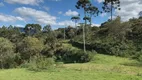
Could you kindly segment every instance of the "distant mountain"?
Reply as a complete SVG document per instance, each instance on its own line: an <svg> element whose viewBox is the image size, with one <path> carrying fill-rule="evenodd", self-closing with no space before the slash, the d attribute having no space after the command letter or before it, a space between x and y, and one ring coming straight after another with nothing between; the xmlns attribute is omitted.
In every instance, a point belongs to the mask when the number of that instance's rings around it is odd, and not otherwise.
<svg viewBox="0 0 142 80"><path fill-rule="evenodd" d="M20 32L25 33L24 27L15 27L18 28Z"/></svg>
<svg viewBox="0 0 142 80"><path fill-rule="evenodd" d="M139 14L140 17L142 17L142 11L140 11Z"/></svg>

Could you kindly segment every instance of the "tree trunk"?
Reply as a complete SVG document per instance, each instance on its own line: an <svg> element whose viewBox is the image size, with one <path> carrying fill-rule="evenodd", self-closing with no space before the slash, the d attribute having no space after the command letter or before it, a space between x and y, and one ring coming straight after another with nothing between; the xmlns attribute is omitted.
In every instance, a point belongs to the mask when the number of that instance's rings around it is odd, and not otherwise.
<svg viewBox="0 0 142 80"><path fill-rule="evenodd" d="M1 69L5 68L3 66L3 61L1 59Z"/></svg>
<svg viewBox="0 0 142 80"><path fill-rule="evenodd" d="M113 11L112 13L113 9L113 5L112 0L111 1L111 20L112 22L112 17Z"/></svg>
<svg viewBox="0 0 142 80"><path fill-rule="evenodd" d="M92 24L92 14L90 17L90 28Z"/></svg>
<svg viewBox="0 0 142 80"><path fill-rule="evenodd" d="M1 59L1 68L2 70L4 68L3 64L3 60ZM1 53L1 57L2 59L3 55Z"/></svg>
<svg viewBox="0 0 142 80"><path fill-rule="evenodd" d="M75 33L75 37L77 34L77 28L76 24L77 22L75 20L75 30L76 28Z"/></svg>
<svg viewBox="0 0 142 80"><path fill-rule="evenodd" d="M85 18L85 25L83 25L83 36L84 48L84 52L86 52L86 46L85 41L86 43L85 38L85 30L87 22ZM86 12L84 8L84 13L86 18Z"/></svg>
<svg viewBox="0 0 142 80"><path fill-rule="evenodd" d="M92 23L92 14L90 17L90 29L89 27L87 32L90 32L91 31Z"/></svg>
<svg viewBox="0 0 142 80"><path fill-rule="evenodd" d="M65 39L65 27L64 29L64 41Z"/></svg>

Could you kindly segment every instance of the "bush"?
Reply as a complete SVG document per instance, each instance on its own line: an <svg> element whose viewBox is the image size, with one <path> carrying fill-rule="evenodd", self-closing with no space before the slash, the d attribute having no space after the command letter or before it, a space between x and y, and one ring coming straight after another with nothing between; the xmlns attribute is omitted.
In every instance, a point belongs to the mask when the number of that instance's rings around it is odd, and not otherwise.
<svg viewBox="0 0 142 80"><path fill-rule="evenodd" d="M56 67L58 68L62 68L64 63L62 62L56 62Z"/></svg>
<svg viewBox="0 0 142 80"><path fill-rule="evenodd" d="M30 62L28 63L29 62L25 62L25 64L22 64L21 67L28 68L30 70L38 71L43 70L48 70L54 68L54 64L55 62L53 58L47 58L42 56L40 57L36 57L32 58Z"/></svg>
<svg viewBox="0 0 142 80"><path fill-rule="evenodd" d="M133 55L134 55L135 49L134 45L132 43L128 42L127 43L121 42L107 41L109 42L105 41L107 42L100 41L100 42L95 41L97 42L93 41L95 42L86 43L86 49L90 51L95 50L96 52L101 54L112 55L124 57L129 57ZM72 43L72 45L77 47L81 49L83 49L83 43L74 41L72 41L71 45Z"/></svg>
<svg viewBox="0 0 142 80"><path fill-rule="evenodd" d="M22 53L21 54L21 58L24 60L28 60L32 57L34 56L38 56L42 50L44 45L43 44L41 41L36 38L32 37L25 37L18 45L18 52Z"/></svg>
<svg viewBox="0 0 142 80"><path fill-rule="evenodd" d="M37 59L36 63L37 65L36 64L37 68L42 69L49 69L54 67L54 63L55 63L53 58L49 58L41 57Z"/></svg>
<svg viewBox="0 0 142 80"><path fill-rule="evenodd" d="M47 57L53 57L54 55L54 51L55 50L51 49L51 46L50 48L47 44L41 52L41 54Z"/></svg>
<svg viewBox="0 0 142 80"><path fill-rule="evenodd" d="M55 60L59 61L63 61L65 63L80 63L89 62L92 58L92 54L87 52L86 54L85 52L81 50L77 50L69 48L67 49L61 49L56 52L55 55L57 59Z"/></svg>
<svg viewBox="0 0 142 80"><path fill-rule="evenodd" d="M9 57L6 58L3 64L5 65L3 67L6 69L12 68L16 68L17 67L17 63L15 61L15 57L16 55Z"/></svg>
<svg viewBox="0 0 142 80"><path fill-rule="evenodd" d="M141 55L142 51L138 51L140 52L136 52L134 56L132 58L137 60L141 62L142 62L142 53Z"/></svg>
<svg viewBox="0 0 142 80"><path fill-rule="evenodd" d="M141 63L142 61L142 55L140 55L138 59Z"/></svg>
<svg viewBox="0 0 142 80"><path fill-rule="evenodd" d="M9 68L15 65L13 64L14 62L14 55L15 55L14 51L14 47L12 43L8 40L4 38L0 38L0 68Z"/></svg>

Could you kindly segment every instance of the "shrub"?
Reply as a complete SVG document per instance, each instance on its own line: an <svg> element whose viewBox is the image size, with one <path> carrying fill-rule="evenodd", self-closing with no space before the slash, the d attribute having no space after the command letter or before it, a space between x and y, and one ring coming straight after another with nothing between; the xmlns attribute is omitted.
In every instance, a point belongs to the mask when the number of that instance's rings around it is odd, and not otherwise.
<svg viewBox="0 0 142 80"><path fill-rule="evenodd" d="M14 62L14 56L15 54L13 48L14 50L14 47L12 43L8 40L4 38L0 38L0 68L8 68L12 67L12 66Z"/></svg>
<svg viewBox="0 0 142 80"><path fill-rule="evenodd" d="M138 60L141 62L142 62L142 56L141 54Z"/></svg>
<svg viewBox="0 0 142 80"><path fill-rule="evenodd" d="M18 50L21 54L21 58L24 60L29 60L31 57L39 55L42 50L44 45L43 44L41 41L36 38L32 37L25 37L18 45Z"/></svg>
<svg viewBox="0 0 142 80"><path fill-rule="evenodd" d="M56 52L55 55L57 59L55 60L59 61L63 61L65 63L80 63L89 62L92 58L92 54L87 52L86 54L85 52L81 50L77 50L69 48L68 49L64 48L66 49L61 49Z"/></svg>
<svg viewBox="0 0 142 80"><path fill-rule="evenodd" d="M53 58L49 58L41 57L36 60L36 64L37 68L42 69L49 69L53 67L55 62L54 63L54 59Z"/></svg>
<svg viewBox="0 0 142 80"><path fill-rule="evenodd" d="M32 58L30 62L25 62L25 64L22 64L21 67L28 68L30 70L38 71L43 70L49 70L53 68L54 68L54 64L55 62L53 58L47 58L42 56L40 57L36 57Z"/></svg>
<svg viewBox="0 0 142 80"><path fill-rule="evenodd" d="M133 53L132 59L135 59L142 62L142 54L141 56L142 51L138 51L137 53L136 51L134 55Z"/></svg>
<svg viewBox="0 0 142 80"><path fill-rule="evenodd" d="M47 44L41 52L41 54L47 57L53 57L54 55L54 51L55 50L51 49L51 46L50 48Z"/></svg>

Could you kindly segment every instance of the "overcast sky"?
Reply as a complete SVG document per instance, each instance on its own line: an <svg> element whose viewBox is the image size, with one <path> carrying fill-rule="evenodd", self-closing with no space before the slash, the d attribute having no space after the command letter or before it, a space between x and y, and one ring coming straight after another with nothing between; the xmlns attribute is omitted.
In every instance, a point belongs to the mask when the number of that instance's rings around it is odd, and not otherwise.
<svg viewBox="0 0 142 80"><path fill-rule="evenodd" d="M76 5L77 0L0 0L0 26L4 25L8 26L10 25L14 25L23 27L28 23L37 23L42 25L43 26L47 24L51 24L53 29L56 29L60 27L64 27L68 25L74 26L74 22L73 22L70 20L72 16L75 16L79 14L81 15L81 20L78 22L83 22L82 18L83 16L83 9L79 10L75 8L75 3ZM126 21L133 17L138 18L139 16L139 12L142 11L142 0L120 0L121 2L121 9L120 11L116 10L113 12L114 17L119 15L122 19L122 21ZM93 21L93 25L97 25L98 26L103 22L107 21L110 16L110 12L109 14L104 13L95 18L94 16ZM100 9L101 9L103 0L91 0L92 3Z"/></svg>

